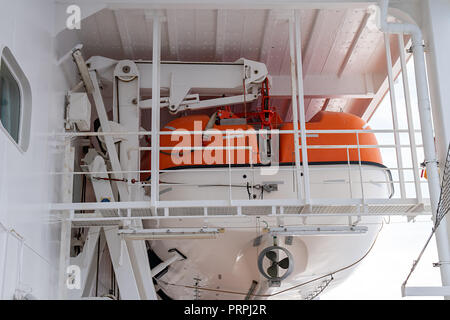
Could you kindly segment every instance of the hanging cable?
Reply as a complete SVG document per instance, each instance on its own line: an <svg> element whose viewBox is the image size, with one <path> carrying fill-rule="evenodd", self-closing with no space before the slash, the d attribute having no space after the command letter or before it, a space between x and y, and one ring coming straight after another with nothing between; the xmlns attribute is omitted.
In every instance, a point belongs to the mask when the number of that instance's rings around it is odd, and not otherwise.
<svg viewBox="0 0 450 320"><path fill-rule="evenodd" d="M247 119L247 113L246 96L246 89L245 80L246 80L244 76L243 83L243 93L244 105L244 109L245 119Z"/></svg>

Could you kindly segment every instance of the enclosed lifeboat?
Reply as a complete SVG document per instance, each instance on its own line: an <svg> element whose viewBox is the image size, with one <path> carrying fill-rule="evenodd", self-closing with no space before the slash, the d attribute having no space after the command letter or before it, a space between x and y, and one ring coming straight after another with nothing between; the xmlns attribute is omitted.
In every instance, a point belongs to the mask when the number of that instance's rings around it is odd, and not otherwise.
<svg viewBox="0 0 450 320"><path fill-rule="evenodd" d="M268 175L261 170L274 163L266 164L262 150L262 140L257 138L262 126L232 115L225 121L206 115L191 115L178 118L165 125L160 140L160 199L167 201L209 201L208 214L216 217L208 219L207 226L224 228L225 232L215 239L207 240L168 240L151 242L151 251L162 260L171 258L171 248L178 248L188 259L172 264L158 280L159 287L168 296L179 299L190 299L201 293L201 299L241 299L245 297L254 283L258 283L257 298L305 298L330 278L325 275L331 272L334 278L329 287L336 285L345 279L352 270L341 268L352 265L368 251L380 229L380 217L362 217L358 222L358 226L367 226L367 232L358 235L296 236L289 240L283 235L276 240L292 254L289 264L293 272L277 286L271 286L262 275L257 262L263 250L274 245L274 239L264 236L259 244L255 244L255 238L262 233L260 226L275 227L282 223L285 227L303 225L306 220L289 213L301 213L302 207L284 205L284 217L280 221L277 215L271 215L273 207L242 207L242 219L237 221L228 217L237 214L237 207L230 204L229 200L273 200L279 207L284 199L295 199L299 196L294 153L293 123L283 123L275 116L271 124L273 129L278 129L278 160L279 168ZM387 198L393 193L388 184L391 180L383 164L375 134L363 131L370 129L363 120L352 114L328 112L320 112L306 124L306 130L342 130L342 132L314 132L307 135L311 198L316 199ZM170 208L168 214L178 218L158 221L151 220L143 222L146 228L171 228L204 226L203 207ZM342 226L350 223L347 215L309 217L306 223L310 225ZM225 141L223 145L243 147L244 153L239 155L237 150L227 149L217 155L210 149L205 157L199 150L186 149L181 151L180 146L196 146L205 147L218 145ZM200 134L186 135L183 142L179 134L182 131L208 131L207 136ZM142 158L143 169L150 169L150 154L146 153ZM332 213L345 212L349 207L337 206ZM265 263L261 268L269 270L270 264ZM198 216L184 219L190 215ZM321 150L318 146L328 147Z"/></svg>
<svg viewBox="0 0 450 320"><path fill-rule="evenodd" d="M235 167L250 166L263 166L268 164L261 157L259 150L258 131L253 124L221 124L222 120L218 120L211 126L207 127L211 121L211 117L207 115L189 115L173 120L163 127L161 131L168 134L162 134L160 138L160 170L173 170L191 168ZM323 111L316 114L306 125L306 130L339 130L343 132L323 132L307 134L306 140L308 145L307 156L309 165L354 164L384 167L379 149L375 147L369 148L378 144L374 133L361 131L357 133L348 131L355 130L370 130L369 126L360 118L352 114L340 112L329 112ZM275 123L274 128L279 130L279 150L278 165L283 166L295 166L293 123L279 123ZM141 170L150 170L151 165L150 152L145 152L141 160ZM195 133L186 135L185 131L211 131L206 140L204 135ZM151 175L147 173L141 176L142 181L148 179ZM300 161L302 164L302 155L300 151ZM198 147L205 147L202 152ZM225 148L212 150L221 146ZM299 137L299 145L301 148L301 141Z"/></svg>

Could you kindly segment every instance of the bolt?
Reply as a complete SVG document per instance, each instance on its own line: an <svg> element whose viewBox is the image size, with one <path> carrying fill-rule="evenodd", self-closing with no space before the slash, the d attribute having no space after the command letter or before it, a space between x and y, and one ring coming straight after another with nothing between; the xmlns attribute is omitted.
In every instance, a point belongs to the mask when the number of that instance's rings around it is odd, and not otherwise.
<svg viewBox="0 0 450 320"><path fill-rule="evenodd" d="M125 73L129 73L130 71L130 67L128 66L124 66L122 69L123 72Z"/></svg>
<svg viewBox="0 0 450 320"><path fill-rule="evenodd" d="M137 98L134 98L132 101L133 104L136 105L137 105Z"/></svg>

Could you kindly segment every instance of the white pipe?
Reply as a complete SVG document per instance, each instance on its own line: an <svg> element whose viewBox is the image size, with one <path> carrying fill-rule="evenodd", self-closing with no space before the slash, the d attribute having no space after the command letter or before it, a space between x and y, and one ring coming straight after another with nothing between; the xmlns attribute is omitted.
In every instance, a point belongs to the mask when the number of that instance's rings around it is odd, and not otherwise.
<svg viewBox="0 0 450 320"><path fill-rule="evenodd" d="M294 10L295 32L296 55L297 71L298 101L301 136L302 154L303 179L304 183L305 197L305 202L307 205L310 204L310 180L308 162L307 150L306 129L305 119L304 94L302 62L301 39L301 32L299 12Z"/></svg>
<svg viewBox="0 0 450 320"><path fill-rule="evenodd" d="M436 216L440 193L440 180L438 171L437 158L435 150L432 122L431 108L427 80L422 33L420 29L417 25L411 24L387 23L387 13L389 0L381 0L379 4L379 9L377 23L380 30L387 33L400 34L410 34L412 37L412 48L414 56L415 73L418 101L418 106L421 124L424 151L430 197L430 202L434 220ZM448 228L446 219L444 217L436 231L436 238L438 253L440 261L450 261L450 253L449 238L447 232ZM443 263L440 266L442 285L445 286L450 286L450 264Z"/></svg>

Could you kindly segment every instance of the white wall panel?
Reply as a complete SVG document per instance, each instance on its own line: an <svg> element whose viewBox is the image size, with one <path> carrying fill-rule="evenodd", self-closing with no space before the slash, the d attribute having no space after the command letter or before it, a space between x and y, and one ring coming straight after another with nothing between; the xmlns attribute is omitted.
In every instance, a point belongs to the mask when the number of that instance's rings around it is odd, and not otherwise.
<svg viewBox="0 0 450 320"><path fill-rule="evenodd" d="M27 151L23 153L0 131L1 174L0 201L0 221L9 229L13 229L24 238L25 243L23 261L22 277L24 284L36 293L38 298L50 298L55 296L51 279L54 275L55 270L44 265L50 260L56 265L58 231L58 225L50 222L50 214L48 210L49 190L53 193L52 179L48 172L55 170L48 165L53 163L54 153L49 152L49 129L53 131L62 127L63 102L63 94L57 94L56 89L66 90L64 78L55 68L55 54L53 49L54 5L52 1L33 1L21 0L17 1L2 1L2 9L0 13L0 42L10 48L30 83L32 94L32 112L30 145ZM18 240L10 235L7 250L7 266L5 270L0 265L0 271L6 272L8 280L5 284L5 298L11 298L16 288L17 258ZM59 75L64 81L55 84L54 75Z"/></svg>

